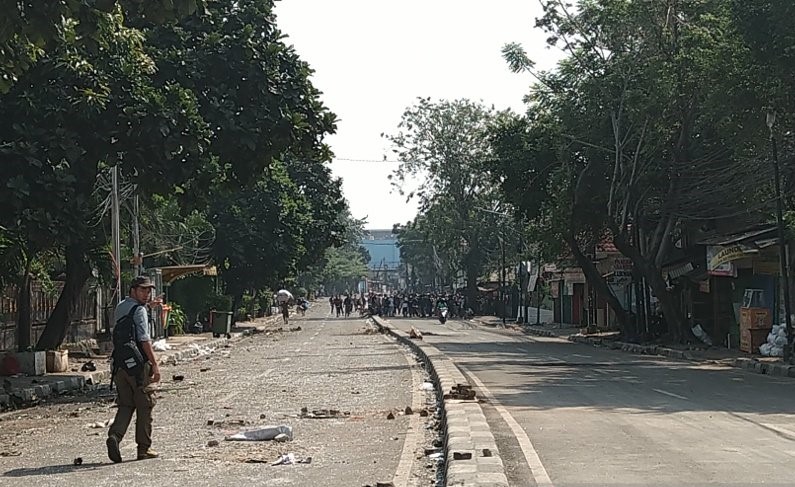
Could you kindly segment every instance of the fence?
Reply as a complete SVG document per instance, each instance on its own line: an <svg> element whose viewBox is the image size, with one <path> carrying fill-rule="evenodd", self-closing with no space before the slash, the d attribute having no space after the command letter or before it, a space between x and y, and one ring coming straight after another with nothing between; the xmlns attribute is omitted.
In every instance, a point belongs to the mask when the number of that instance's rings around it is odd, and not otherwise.
<svg viewBox="0 0 795 487"><path fill-rule="evenodd" d="M66 338L67 343L94 337L101 326L97 319L97 289L92 286L86 286L79 299L73 314L73 321L68 328ZM31 314L33 342L37 341L43 330L47 320L54 309L64 284L56 280L52 289L47 289L39 282L33 281L31 285ZM0 350L16 350L16 326L18 309L17 296L17 288L10 286L1 291L0 298Z"/></svg>

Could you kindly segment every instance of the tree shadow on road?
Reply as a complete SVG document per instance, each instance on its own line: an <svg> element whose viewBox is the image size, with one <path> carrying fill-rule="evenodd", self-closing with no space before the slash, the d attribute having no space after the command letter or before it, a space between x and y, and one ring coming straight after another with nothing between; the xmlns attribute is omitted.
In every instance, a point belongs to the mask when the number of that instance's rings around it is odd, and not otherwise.
<svg viewBox="0 0 795 487"><path fill-rule="evenodd" d="M560 341L522 342L495 337L492 342L435 341L431 343L452 358L459 365L480 378L502 405L540 411L567 408L588 408L598 410L623 410L638 414L651 413L712 412L771 414L792 414L791 404L793 379L762 375L721 364L669 359L657 356L631 354Z"/></svg>
<svg viewBox="0 0 795 487"><path fill-rule="evenodd" d="M104 463L96 462L94 463L84 463L80 465L69 464L44 466L29 468L19 468L7 471L2 475L5 477L21 477L66 474L81 471L93 471L103 467L108 467L114 465L111 463Z"/></svg>

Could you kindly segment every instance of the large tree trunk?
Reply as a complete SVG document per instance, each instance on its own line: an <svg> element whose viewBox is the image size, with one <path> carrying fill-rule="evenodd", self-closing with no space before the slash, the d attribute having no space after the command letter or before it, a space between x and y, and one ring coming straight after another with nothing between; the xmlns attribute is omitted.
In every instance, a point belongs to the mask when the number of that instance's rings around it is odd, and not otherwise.
<svg viewBox="0 0 795 487"><path fill-rule="evenodd" d="M668 290L660 269L653 261L643 256L637 247L631 245L623 236L614 236L614 242L619 251L633 261L639 271L643 274L652 290L659 301L669 331L675 341L681 342L688 334L686 327L686 321L683 316L677 297Z"/></svg>
<svg viewBox="0 0 795 487"><path fill-rule="evenodd" d="M571 232L566 232L564 238L568 246L572 252L578 264L583 271L589 284L593 286L597 294L603 298L614 313L619 324L622 335L627 333L630 322L629 317L626 311L591 259L586 256L579 247L579 243Z"/></svg>
<svg viewBox="0 0 795 487"><path fill-rule="evenodd" d="M83 290L91 274L91 267L85 251L81 246L69 245L66 249L66 281L57 303L47 322L44 330L36 346L36 350L51 350L56 349L62 344Z"/></svg>
<svg viewBox="0 0 795 487"><path fill-rule="evenodd" d="M32 344L33 338L32 331L31 308L31 285L30 272L28 267L24 272L19 284L17 295L17 348L20 352L28 349Z"/></svg>

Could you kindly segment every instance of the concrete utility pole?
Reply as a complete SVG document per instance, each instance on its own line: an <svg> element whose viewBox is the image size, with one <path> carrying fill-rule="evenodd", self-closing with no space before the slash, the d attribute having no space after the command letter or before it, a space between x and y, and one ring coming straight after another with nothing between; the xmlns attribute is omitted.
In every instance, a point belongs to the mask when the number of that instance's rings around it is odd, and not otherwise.
<svg viewBox="0 0 795 487"><path fill-rule="evenodd" d="M785 362L790 362L792 358L793 336L791 310L789 274L786 235L784 224L782 202L781 181L777 147L777 140L774 134L773 128L776 120L776 115L774 111L768 111L766 122L770 132L770 139L772 150L776 196L777 226L778 229L780 261L780 269L783 288L783 294L785 313L786 332L787 344L784 348L783 353L783 358Z"/></svg>
<svg viewBox="0 0 795 487"><path fill-rule="evenodd" d="M117 300L121 301L123 294L121 287L120 242L120 216L119 208L120 204L119 199L119 169L117 164L111 169L112 181L112 188L111 199L112 207L111 211L112 227L113 253L115 278L117 295Z"/></svg>

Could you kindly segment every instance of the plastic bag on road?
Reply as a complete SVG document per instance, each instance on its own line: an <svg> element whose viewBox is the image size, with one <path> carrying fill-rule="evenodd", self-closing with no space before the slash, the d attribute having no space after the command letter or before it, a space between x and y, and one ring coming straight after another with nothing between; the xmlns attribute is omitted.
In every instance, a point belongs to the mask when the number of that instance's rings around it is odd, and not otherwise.
<svg viewBox="0 0 795 487"><path fill-rule="evenodd" d="M161 339L156 341L152 344L152 348L156 351L164 351L171 350L172 348L166 341L166 339Z"/></svg>
<svg viewBox="0 0 795 487"><path fill-rule="evenodd" d="M293 430L291 426L287 425L266 425L252 430L242 431L236 434L226 437L225 440L230 441L268 441L273 440L278 436L283 434L286 435L289 440L293 440Z"/></svg>

